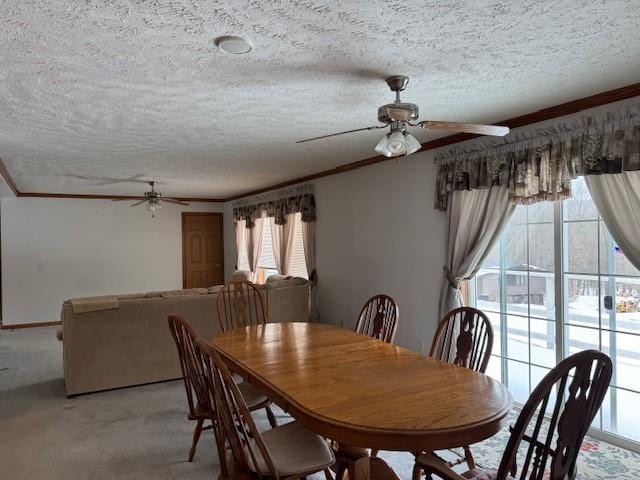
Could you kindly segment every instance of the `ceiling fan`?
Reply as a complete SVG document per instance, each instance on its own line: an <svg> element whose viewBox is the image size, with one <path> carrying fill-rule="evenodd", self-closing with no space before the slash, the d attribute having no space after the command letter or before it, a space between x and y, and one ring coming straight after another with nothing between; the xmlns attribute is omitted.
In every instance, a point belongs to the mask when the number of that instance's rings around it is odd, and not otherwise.
<svg viewBox="0 0 640 480"><path fill-rule="evenodd" d="M397 95L393 103L383 105L378 108L378 121L384 125L370 126L298 141L294 143L302 143L355 132L390 127L390 132L375 146L375 151L387 157L394 157L413 154L421 148L421 144L412 135L407 132L407 127L419 127L430 130L434 130L497 136L503 136L509 133L509 128L505 126L486 125L426 120L416 122L418 118L418 105L411 103L402 102L400 98L400 92L405 90L409 81L409 77L400 75L387 78L386 82L391 90Z"/></svg>
<svg viewBox="0 0 640 480"><path fill-rule="evenodd" d="M144 196L140 197L140 200L129 206L134 207L146 203L147 210L155 217L155 212L163 207L162 206L161 202L171 203L186 206L190 205L188 203L174 198L166 197L168 198L163 198L160 192L156 191L155 188L157 181L147 181L151 188L151 191L144 192ZM125 198L121 199L114 199L114 201L120 201L131 200L131 198Z"/></svg>

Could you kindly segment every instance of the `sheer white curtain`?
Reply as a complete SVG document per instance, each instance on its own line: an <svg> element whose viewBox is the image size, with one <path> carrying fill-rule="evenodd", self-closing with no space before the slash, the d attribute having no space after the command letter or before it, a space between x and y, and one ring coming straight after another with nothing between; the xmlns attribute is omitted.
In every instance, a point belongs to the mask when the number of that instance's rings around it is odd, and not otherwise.
<svg viewBox="0 0 640 480"><path fill-rule="evenodd" d="M285 223L282 225L277 225L274 218L271 222L271 230L274 258L279 273L283 275L289 275L293 251L295 229L297 218L296 213L285 215Z"/></svg>
<svg viewBox="0 0 640 480"><path fill-rule="evenodd" d="M448 208L447 253L447 262L444 268L444 277L440 305L440 317L454 308L462 307L462 296L460 290L460 285L462 281L470 279L475 275L500 235L515 209L515 205L509 198L507 186L493 186L487 189L465 190L458 190L451 193Z"/></svg>
<svg viewBox="0 0 640 480"><path fill-rule="evenodd" d="M595 204L609 231L628 259L636 268L640 269L640 171L629 171L616 174L590 175L584 177Z"/></svg>
<svg viewBox="0 0 640 480"><path fill-rule="evenodd" d="M258 266L258 262L261 256L262 248L263 218L257 218L253 220L253 227L249 229L248 228L246 245L249 267L255 279Z"/></svg>
<svg viewBox="0 0 640 480"><path fill-rule="evenodd" d="M316 279L315 242L315 221L301 223L303 226L302 230L305 261L309 280L315 283Z"/></svg>
<svg viewBox="0 0 640 480"><path fill-rule="evenodd" d="M236 250L237 256L235 269L237 270L242 269L242 262L243 258L242 252L245 247L245 240L246 220L238 220L234 223L235 231L235 240Z"/></svg>

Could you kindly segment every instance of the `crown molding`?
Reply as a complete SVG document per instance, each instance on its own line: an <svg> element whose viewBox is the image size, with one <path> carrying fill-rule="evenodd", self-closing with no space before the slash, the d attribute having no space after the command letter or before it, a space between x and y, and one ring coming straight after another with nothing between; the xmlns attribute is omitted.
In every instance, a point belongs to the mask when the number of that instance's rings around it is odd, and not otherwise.
<svg viewBox="0 0 640 480"><path fill-rule="evenodd" d="M496 123L513 129L564 116L577 113L584 110L640 96L640 83L636 83L623 87L603 92L550 107L527 114L507 119ZM324 177L343 173L367 166L391 160L397 160L397 157L389 158L382 156L375 156L365 159L348 163L312 174L292 179L261 188L219 199L211 198L171 197L182 201L191 202L208 202L223 203L257 195ZM100 195L34 192L20 192L1 158L0 160L0 174L17 197L64 198L125 200L141 198L134 196ZM427 151L481 137L481 135L460 133L440 138L422 143L422 151Z"/></svg>
<svg viewBox="0 0 640 480"><path fill-rule="evenodd" d="M620 88L611 90L597 94L550 107L527 114L497 122L496 124L507 126L513 129L579 112L584 110L635 97L640 95L640 82ZM266 187L227 197L224 201L230 201L267 192L271 190L287 187L292 185L346 172L374 164L397 159L402 157L389 158L382 156L375 156L366 159L341 165L333 168L302 177L296 178ZM421 143L423 152L481 137L482 135L460 133Z"/></svg>
<svg viewBox="0 0 640 480"><path fill-rule="evenodd" d="M15 196L19 196L19 192L15 183L2 159L0 157L0 178L1 176L14 194Z"/></svg>
<svg viewBox="0 0 640 480"><path fill-rule="evenodd" d="M18 189L3 160L0 157L0 176L2 176L16 197L27 198L60 198L81 199L96 200L94 199L107 200L139 200L142 196L118 195L79 194L67 193L29 192L23 192ZM183 197L170 197L170 198L186 202L201 202L224 203L226 199L205 198Z"/></svg>
<svg viewBox="0 0 640 480"><path fill-rule="evenodd" d="M117 195L80 194L60 193L28 192L19 192L17 197L26 198L59 198L82 199L86 199L90 200L95 199L114 200L112 201L123 200L141 200L143 196ZM224 203L226 199L203 198L181 197L170 196L169 198L185 202L201 202Z"/></svg>

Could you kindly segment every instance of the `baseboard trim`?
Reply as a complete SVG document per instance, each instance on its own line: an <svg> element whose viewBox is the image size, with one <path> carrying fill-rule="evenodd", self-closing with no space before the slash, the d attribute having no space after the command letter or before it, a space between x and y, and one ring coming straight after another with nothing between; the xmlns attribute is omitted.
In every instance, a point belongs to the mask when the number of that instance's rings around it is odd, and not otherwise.
<svg viewBox="0 0 640 480"><path fill-rule="evenodd" d="M0 330L11 330L16 329L33 328L37 327L56 326L63 324L61 321L51 321L49 322L41 322L27 323L17 324L3 325L5 324L0 325Z"/></svg>

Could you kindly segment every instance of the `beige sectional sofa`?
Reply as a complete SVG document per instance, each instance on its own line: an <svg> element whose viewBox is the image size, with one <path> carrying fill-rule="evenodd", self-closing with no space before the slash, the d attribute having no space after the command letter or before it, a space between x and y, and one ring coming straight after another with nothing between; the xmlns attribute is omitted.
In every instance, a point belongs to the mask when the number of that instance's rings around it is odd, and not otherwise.
<svg viewBox="0 0 640 480"><path fill-rule="evenodd" d="M179 313L192 325L198 334L206 338L211 338L220 331L216 305L216 296L221 285L207 289L197 289L97 297L64 301L61 312L65 383L67 396L77 394L179 378L181 373L175 345L168 328L167 318L170 313ZM301 278L286 279L276 277L268 279L267 284L259 287L265 294L269 322L307 321L309 317L309 282Z"/></svg>

